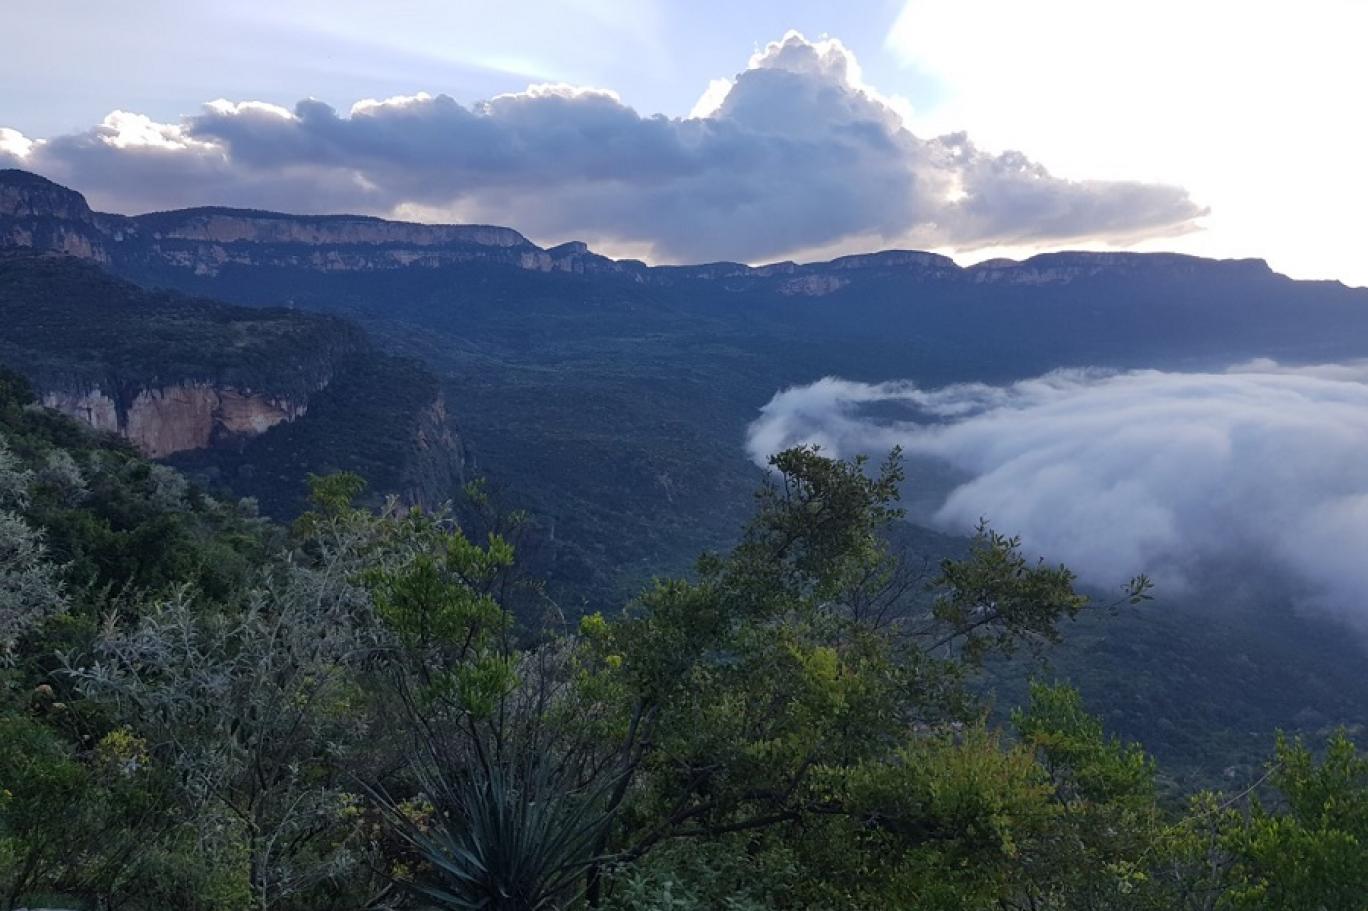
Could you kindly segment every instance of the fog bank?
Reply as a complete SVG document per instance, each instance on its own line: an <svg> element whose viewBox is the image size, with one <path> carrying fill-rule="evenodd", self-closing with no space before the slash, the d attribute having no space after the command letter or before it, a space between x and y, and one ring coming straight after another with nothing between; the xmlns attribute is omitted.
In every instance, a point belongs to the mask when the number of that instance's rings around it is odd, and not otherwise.
<svg viewBox="0 0 1368 911"><path fill-rule="evenodd" d="M1062 371L1004 386L971 384L924 390L909 382L859 383L832 378L778 392L750 428L746 447L758 464L775 451L800 443L818 443L828 455L844 457L865 453L878 457L897 444L911 456L939 460L964 476L933 512L931 523L947 531L968 532L982 517L1003 532L1021 535L1028 550L1071 566L1086 583L1110 587L1146 571L1171 595L1191 588L1210 567L1247 567L1280 575L1308 603L1368 622L1368 362L1293 368L1260 360L1209 373Z"/></svg>

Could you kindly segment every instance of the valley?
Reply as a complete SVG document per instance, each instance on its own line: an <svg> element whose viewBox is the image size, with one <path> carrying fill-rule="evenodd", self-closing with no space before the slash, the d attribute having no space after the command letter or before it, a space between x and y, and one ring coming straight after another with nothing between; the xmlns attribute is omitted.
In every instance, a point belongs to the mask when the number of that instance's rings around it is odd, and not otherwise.
<svg viewBox="0 0 1368 911"><path fill-rule="evenodd" d="M485 477L499 509L529 511L522 558L569 615L616 610L650 577L687 572L700 552L728 547L749 511L750 493L763 476L743 450L747 428L776 390L832 375L858 380L912 379L925 386L1018 380L1061 367L1216 369L1258 356L1310 364L1368 356L1368 290L1286 279L1258 261L1216 261L1172 255L1062 253L964 268L924 253L879 253L807 265L653 267L609 260L572 243L544 251L507 228L431 226L228 210L190 210L127 218L92 213L77 194L27 175L0 174L0 233L11 251L72 254L142 286L223 300L275 319L312 320L338 334L338 364L364 360L320 390L297 355L259 357L266 371L251 387L270 391L269 370L312 391L306 416L231 446L174 453L170 461L211 486L258 498L268 514L288 518L301 507L304 474L343 467L361 472L376 495L392 492L427 505L461 499L464 480ZM1362 648L1327 621L1298 619L1279 598L1237 591L1216 607L1184 597L1085 628L1075 643L1048 652L1053 671L1083 683L1084 694L1118 732L1139 737L1181 775L1213 776L1265 754L1275 728L1315 731L1337 723L1368 724ZM1175 726L1171 702L1223 680L1199 734ZM909 526L902 536L911 559L932 563L962 545L934 531ZM928 509L946 482L933 466L912 464L908 498ZM1006 705L1022 692L1019 669L1001 680ZM346 354L370 345L389 354ZM213 367L218 382L235 368ZM401 366L395 354L426 366Z"/></svg>
<svg viewBox="0 0 1368 911"><path fill-rule="evenodd" d="M240 3L21 3L4 10L0 91L0 911L1368 911L1368 261L1362 254L1366 3L1258 4L722 0Z"/></svg>

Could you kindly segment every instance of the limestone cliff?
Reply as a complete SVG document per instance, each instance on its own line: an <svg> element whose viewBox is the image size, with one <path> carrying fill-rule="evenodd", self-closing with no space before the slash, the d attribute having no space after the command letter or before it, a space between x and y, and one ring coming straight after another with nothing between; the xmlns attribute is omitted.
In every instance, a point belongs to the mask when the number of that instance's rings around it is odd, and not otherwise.
<svg viewBox="0 0 1368 911"><path fill-rule="evenodd" d="M1212 260L1194 256L1169 253L1091 252L1043 253L1023 261L996 259L980 262L963 270L969 281L980 284L1062 285L1092 278L1138 277L1146 275L1162 275L1169 278L1188 279L1219 273L1229 276L1266 277L1273 274L1265 261L1260 259Z"/></svg>
<svg viewBox="0 0 1368 911"><path fill-rule="evenodd" d="M98 267L65 256L0 257L0 363L25 374L44 404L94 427L126 437L146 456L157 458L184 451L237 443L304 415L313 396L332 382L339 361L369 348L359 330L334 318L277 310L245 308L163 292L151 292L110 276Z"/></svg>
<svg viewBox="0 0 1368 911"><path fill-rule="evenodd" d="M404 503L431 509L457 497L463 483L466 460L464 444L448 414L440 385L434 375L417 361L367 351L338 362L335 380L309 398L307 413L295 420L281 421L259 435L239 438L236 445L185 450L170 455L170 463L204 482L211 489L227 488L237 495L255 497L264 513L286 520L307 506L306 475L350 471L367 480L365 498L373 505L394 494Z"/></svg>
<svg viewBox="0 0 1368 911"><path fill-rule="evenodd" d="M24 171L0 171L0 249L28 249L66 254L103 264L111 262L104 244L107 233L98 223L100 217L91 211L81 194Z"/></svg>
<svg viewBox="0 0 1368 911"><path fill-rule="evenodd" d="M429 510L437 509L454 498L465 479L466 454L464 445L447 413L444 398L440 395L419 412L408 455L401 473L402 482L398 494L405 503Z"/></svg>
<svg viewBox="0 0 1368 911"><path fill-rule="evenodd" d="M355 471L368 481L368 495L378 500L393 493L409 503L432 507L454 497L462 482L465 451L446 410L437 376L420 363L379 353L357 326L334 317L282 308L241 307L171 292L149 290L117 278L98 266L67 256L10 254L0 257L0 364L24 374L43 404L97 429L124 436L144 454L188 469L212 489L257 498L267 513L287 520L305 506L308 473Z"/></svg>
<svg viewBox="0 0 1368 911"><path fill-rule="evenodd" d="M116 433L131 441L147 457L160 458L179 452L206 448L256 436L278 424L304 415L306 403L200 382L190 382L139 390L130 401L122 402L98 386L86 389L48 389L40 391L43 404L100 430Z"/></svg>
<svg viewBox="0 0 1368 911"><path fill-rule="evenodd" d="M430 225L348 215L301 215L212 207L127 216L92 212L80 194L25 171L0 171L0 248L61 252L97 261L138 280L178 285L177 276L213 279L236 267L328 273L448 267L471 263L494 264L528 271L604 275L639 284L669 286L705 282L724 292L772 291L784 296L819 297L832 294L854 283L892 276L904 281L972 285L1066 285L1098 275L1160 274L1181 279L1213 266L1250 273L1270 271L1260 260L1216 261L1166 254L1071 252L1034 257L1022 262L1001 259L964 268L945 256L922 251L889 250L814 263L782 262L759 266L726 262L694 265L649 267L637 260L615 260L595 253L578 240L543 249L512 228L483 225Z"/></svg>
<svg viewBox="0 0 1368 911"><path fill-rule="evenodd" d="M34 174L19 170L0 170L0 216L18 218L41 217L52 217L74 222L89 223L94 219L92 212L81 194Z"/></svg>
<svg viewBox="0 0 1368 911"><path fill-rule="evenodd" d="M474 261L491 261L533 271L591 271L635 273L642 265L628 261L622 263L591 253L583 243L570 243L545 251L511 228L482 225L426 225L347 215L297 215L217 207L198 208L131 216L92 212L81 194L25 171L0 170L0 248L64 253L105 264L121 265L126 273L161 267L188 270L197 275L215 276L229 266L299 268L323 272L375 271L409 266L438 267Z"/></svg>

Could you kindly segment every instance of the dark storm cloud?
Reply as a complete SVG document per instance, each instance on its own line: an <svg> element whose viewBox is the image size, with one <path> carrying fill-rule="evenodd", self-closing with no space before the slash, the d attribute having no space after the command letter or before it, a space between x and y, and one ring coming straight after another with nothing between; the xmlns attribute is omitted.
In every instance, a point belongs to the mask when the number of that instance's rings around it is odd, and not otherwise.
<svg viewBox="0 0 1368 911"><path fill-rule="evenodd" d="M757 54L714 111L700 117L641 116L609 92L546 85L467 107L442 94L360 103L344 114L317 100L300 101L291 111L260 103L215 102L178 125L161 124L120 112L92 130L36 144L19 164L85 191L94 204L127 211L211 203L315 211L346 210L509 224L545 241L579 237L610 245L634 244L661 260L764 259L857 239L864 243L973 248L995 244L1127 239L1186 230L1202 212L1179 187L1118 182L1082 182L1059 179L1019 153L986 154L960 133L924 141L911 133L890 104L860 82L854 58L836 41L810 42L793 33Z"/></svg>

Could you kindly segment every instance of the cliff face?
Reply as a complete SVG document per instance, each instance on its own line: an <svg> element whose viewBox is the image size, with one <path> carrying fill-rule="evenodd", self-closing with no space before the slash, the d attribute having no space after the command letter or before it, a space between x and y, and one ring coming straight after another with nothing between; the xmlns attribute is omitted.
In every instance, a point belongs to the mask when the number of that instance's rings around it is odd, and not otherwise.
<svg viewBox="0 0 1368 911"><path fill-rule="evenodd" d="M368 348L358 330L334 318L276 310L244 308L162 292L151 292L115 278L96 267L64 256L0 257L0 363L25 374L44 404L94 427L126 437L146 456L159 458L184 451L237 443L304 415L312 397L332 383L339 361Z"/></svg>
<svg viewBox="0 0 1368 911"><path fill-rule="evenodd" d="M893 276L905 281L957 284L1062 285L1104 274L1162 273L1180 279L1212 266L1267 273L1269 268L1260 260L1216 261L1170 254L1084 253L1046 254L1022 262L998 260L963 268L947 257L921 251L891 250L808 264L784 262L754 267L732 262L651 268L636 260L616 260L596 254L580 241L545 249L510 228L481 225L427 225L348 215L310 216L225 208L195 208L128 217L92 212L80 194L25 171L0 171L0 248L60 252L100 262L128 275L164 274L167 268L210 279L231 267L258 267L332 273L385 271L409 267L438 268L474 262L497 264L530 271L612 276L639 284L669 286L702 282L726 292L767 289L784 296L822 297L848 286L856 276Z"/></svg>
<svg viewBox="0 0 1368 911"><path fill-rule="evenodd" d="M554 262L518 232L508 228L474 225L419 225L358 216L292 216L248 210L210 208L151 214L122 220L121 254L186 269L201 275L215 275L228 265L303 268L323 272L372 271L413 265L435 267L487 258L525 268L554 268Z"/></svg>
<svg viewBox="0 0 1368 911"><path fill-rule="evenodd" d="M451 500L464 482L467 457L463 442L457 434L447 413L444 398L440 395L419 412L409 456L403 469L399 496L406 504L419 506L426 510L435 510Z"/></svg>
<svg viewBox="0 0 1368 911"><path fill-rule="evenodd" d="M239 496L255 497L264 513L286 520L307 506L306 475L349 471L367 480L365 499L373 505L394 494L404 503L433 509L456 498L463 482L466 459L464 443L448 415L438 379L418 362L368 351L340 361L333 381L309 398L307 413L293 420L281 420L259 435L238 437L235 445L183 450L170 455L169 462L214 488L227 487Z"/></svg>
<svg viewBox="0 0 1368 911"><path fill-rule="evenodd" d="M1225 277L1268 277L1274 274L1265 261L1260 259L1214 260L1180 254L1164 253L1139 254L1128 253L1065 252L1038 255L1023 261L1000 259L981 262L964 270L967 279L978 284L1061 285L1098 277L1131 278L1160 273L1170 279L1191 279L1206 274L1219 274Z"/></svg>
<svg viewBox="0 0 1368 911"><path fill-rule="evenodd" d="M375 498L395 493L410 503L433 507L451 498L460 486L464 462L461 442L446 414L437 378L420 364L378 353L356 326L334 317L282 308L244 307L131 285L94 264L69 256L0 250L0 364L24 374L44 404L98 429L123 436L147 456L191 465L214 490L225 486L242 496L258 497L271 514L289 519L304 505L306 474L345 470L360 473ZM81 217L83 201L57 193L26 197L23 207L7 196L7 212L62 212ZM346 219L321 221L327 231L347 231ZM85 231L95 220L50 223ZM208 222L205 231L236 230ZM511 238L494 234L484 239L507 243Z"/></svg>
<svg viewBox="0 0 1368 911"><path fill-rule="evenodd" d="M640 263L620 263L592 253L583 243L571 243L546 251L511 228L481 225L423 225L362 216L298 216L252 210L210 207L128 216L92 212L81 194L24 171L4 170L0 172L0 248L63 253L104 264L129 267L169 266L209 277L229 266L300 268L323 272L371 271L413 266L434 268L479 260L496 262L532 271L637 272Z"/></svg>
<svg viewBox="0 0 1368 911"><path fill-rule="evenodd" d="M81 390L42 390L42 403L102 431L113 432L131 441L144 455L156 459L180 452L218 446L259 435L279 423L296 419L306 413L306 403L230 388L219 388L206 383L182 383L138 391L126 404L97 387Z"/></svg>
<svg viewBox="0 0 1368 911"><path fill-rule="evenodd" d="M66 254L103 264L111 262L104 245L105 233L97 224L97 216L89 208L81 194L26 172L9 170L0 172L0 248L29 249Z"/></svg>
<svg viewBox="0 0 1368 911"><path fill-rule="evenodd" d="M40 217L52 217L70 221L90 223L94 216L81 194L33 174L17 170L0 170L0 216L19 218Z"/></svg>
<svg viewBox="0 0 1368 911"><path fill-rule="evenodd" d="M243 243L262 244L302 244L316 246L375 245L395 245L422 247L473 245L500 248L531 246L525 237L510 228L473 225L420 225L360 216L292 216L275 213L225 208L201 208L154 214L128 219L134 229L148 233L156 240L177 240L222 244Z"/></svg>

